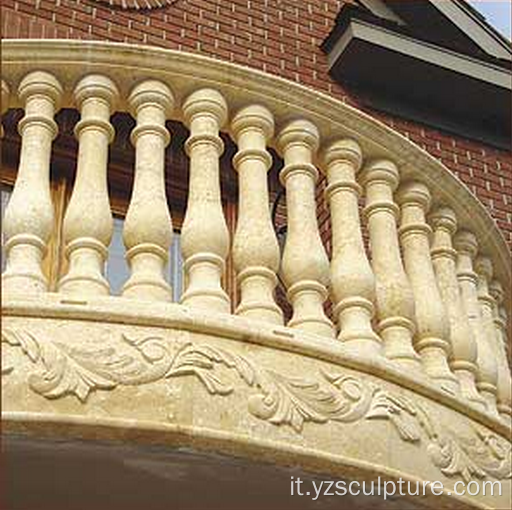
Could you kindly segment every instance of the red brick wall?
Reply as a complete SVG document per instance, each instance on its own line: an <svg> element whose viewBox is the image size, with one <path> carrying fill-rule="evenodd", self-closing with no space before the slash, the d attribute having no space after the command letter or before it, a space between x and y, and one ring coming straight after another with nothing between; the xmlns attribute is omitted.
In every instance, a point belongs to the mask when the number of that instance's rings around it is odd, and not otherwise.
<svg viewBox="0 0 512 510"><path fill-rule="evenodd" d="M343 0L178 0L172 5L159 9L141 12L134 11L112 10L107 5L88 0L2 0L2 24L3 38L63 38L101 40L146 44L199 53L260 69L309 86L355 105L358 99L349 97L340 85L333 81L327 73L327 61L319 46L330 31ZM381 120L390 125L443 161L461 180L465 182L487 207L512 247L512 156L508 153L423 126L387 116L374 114Z"/></svg>

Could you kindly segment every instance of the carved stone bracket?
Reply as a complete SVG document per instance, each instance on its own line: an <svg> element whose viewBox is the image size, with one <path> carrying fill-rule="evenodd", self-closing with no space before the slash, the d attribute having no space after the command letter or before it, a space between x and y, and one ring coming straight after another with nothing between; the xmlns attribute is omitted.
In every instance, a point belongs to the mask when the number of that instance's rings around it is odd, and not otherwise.
<svg viewBox="0 0 512 510"><path fill-rule="evenodd" d="M27 377L30 388L39 395L51 399L72 395L85 403L92 391L113 389L119 386L137 386L181 376L195 376L211 395L228 395L238 390L227 377L223 367L234 373L255 392L248 397L248 409L251 415L274 425L288 425L300 434L306 422L321 424L329 422L354 423L363 420L381 419L389 422L404 441L423 446L432 462L446 477L460 477L467 482L474 478L492 477L500 480L512 478L512 445L498 436L475 427L471 435L456 434L433 419L422 406L354 376L321 371L320 376L314 379L284 375L271 369L261 368L244 356L208 345L191 342L167 342L163 337L155 336L132 338L122 335L126 350L107 345L94 349L85 349L46 339L42 342L29 330L5 328L2 332L2 342L18 349L38 368ZM11 374L16 367L3 364L2 375Z"/></svg>

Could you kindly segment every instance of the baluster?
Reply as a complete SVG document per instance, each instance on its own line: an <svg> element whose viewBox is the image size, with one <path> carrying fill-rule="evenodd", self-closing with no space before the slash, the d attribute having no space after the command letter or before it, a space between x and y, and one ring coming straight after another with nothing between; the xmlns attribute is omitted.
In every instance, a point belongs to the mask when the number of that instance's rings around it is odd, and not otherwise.
<svg viewBox="0 0 512 510"><path fill-rule="evenodd" d="M174 99L170 90L164 83L149 80L137 85L129 97L130 107L138 122L130 136L135 149L135 172L133 192L124 225L123 237L127 251L126 256L131 268L131 275L123 288L123 296L152 300L172 300L172 291L170 286L165 280L163 272L168 259L169 248L172 241L172 222L167 203L165 188L165 149L171 138L165 126L166 119L174 105Z"/></svg>
<svg viewBox="0 0 512 510"><path fill-rule="evenodd" d="M493 312L493 307L494 301L489 292L489 283L492 279L493 271L491 260L487 257L480 255L475 260L475 269L477 276L477 290L478 302L480 306L480 313L485 340L488 347L488 351L478 352L483 356L491 356L493 361L495 377L493 382L496 388L495 397L496 401L498 397L499 375L499 371L498 349ZM492 411L494 415L494 409Z"/></svg>
<svg viewBox="0 0 512 510"><path fill-rule="evenodd" d="M498 403L497 408L499 413L506 422L510 423L512 416L512 381L511 374L507 358L506 347L507 340L506 327L506 314L505 310L502 306L504 295L503 289L498 280L492 280L489 286L489 290L492 298L493 318L495 329L496 347L498 371L497 394L497 399Z"/></svg>
<svg viewBox="0 0 512 510"><path fill-rule="evenodd" d="M432 259L439 287L450 322L450 338L452 350L452 355L450 359L450 365L459 381L462 395L477 406L485 410L485 402L479 394L476 387L477 362L477 345L464 308L457 278L456 261L457 253L452 244L452 237L457 229L457 220L454 211L447 207L440 207L431 215L431 221L434 227L434 237L431 251Z"/></svg>
<svg viewBox="0 0 512 510"><path fill-rule="evenodd" d="M182 297L183 304L215 311L229 313L230 309L229 298L221 285L221 280L229 247L229 235L222 208L220 187L219 158L225 148L218 132L227 119L227 106L223 97L217 91L210 89L202 89L191 94L186 100L183 106L185 120L190 130L190 136L186 143L186 149L190 159L190 173L188 203L181 234L182 248L185 261L184 267L186 274L187 287Z"/></svg>
<svg viewBox="0 0 512 510"><path fill-rule="evenodd" d="M6 269L2 277L3 289L5 293L15 293L31 294L45 291L48 287L47 279L42 270L42 262L54 224L54 210L50 192L50 162L52 141L59 131L54 119L62 93L61 84L49 73L36 71L29 74L21 81L18 91L19 97L25 105L25 115L19 123L18 129L21 137L21 149L18 173L14 188L6 210L3 225L5 237Z"/></svg>
<svg viewBox="0 0 512 510"><path fill-rule="evenodd" d="M232 130L239 149L233 160L233 164L239 175L239 207L238 220L233 245L233 256L241 291L241 300L235 314L254 318L276 324L283 324L283 315L274 298L274 290L277 282L276 273L279 268L279 247L270 216L267 172L271 166L272 159L266 148L266 142L273 135L274 125L272 114L265 107L254 105L245 108L238 112L232 122Z"/></svg>
<svg viewBox="0 0 512 510"><path fill-rule="evenodd" d="M109 78L101 75L89 75L81 80L75 88L74 95L76 103L81 112L81 118L75 127L75 132L79 145L75 183L65 215L63 228L69 265L68 273L60 280L59 290L64 293L70 293L82 296L109 295L109 285L104 276L104 265L113 230L113 220L109 201L107 183L107 172L109 144L114 139L114 130L109 121L113 105L118 95L117 88Z"/></svg>
<svg viewBox="0 0 512 510"><path fill-rule="evenodd" d="M457 276L466 313L477 344L477 388L486 402L488 412L496 414L497 368L494 358L494 354L489 343L483 326L481 313L477 293L477 277L473 269L473 261L478 249L476 237L470 232L465 230L459 230L454 237L454 245L458 253L457 262Z"/></svg>
<svg viewBox="0 0 512 510"><path fill-rule="evenodd" d="M418 355L414 350L412 340L415 331L414 320L414 297L401 260L397 229L398 207L393 200L393 194L399 184L399 172L393 161L381 160L372 163L365 168L361 179L366 188L366 205L364 210L368 223L372 260L372 266L376 280L376 291L378 323L378 331L383 340L385 356L413 369L421 369Z"/></svg>
<svg viewBox="0 0 512 510"><path fill-rule="evenodd" d="M286 125L279 135L278 144L284 158L284 166L280 174L280 179L286 190L287 214L288 228L282 260L282 276L287 289L287 296L293 307L293 315L288 326L330 337L334 337L334 327L325 314L323 304L327 297L327 288L329 280L329 262L320 237L316 215L315 187L318 177L318 171L311 161L319 143L319 134L315 125L306 120L295 120Z"/></svg>
<svg viewBox="0 0 512 510"><path fill-rule="evenodd" d="M3 80L1 80L1 109L0 113L3 114L8 109L9 105L10 90L8 84ZM3 125L0 124L0 138L3 138L4 134L4 130Z"/></svg>
<svg viewBox="0 0 512 510"><path fill-rule="evenodd" d="M361 169L362 155L359 145L354 140L346 139L335 142L326 148L323 155L328 181L326 195L330 205L332 232L332 257L330 273L334 306L334 313L338 320L340 330L338 336L348 348L359 354L369 357L381 354L382 347L380 338L372 331L371 320L374 312L375 290L375 279L364 248L358 205L358 198L360 194L360 187L356 180L356 174Z"/></svg>
<svg viewBox="0 0 512 510"><path fill-rule="evenodd" d="M409 182L401 187L397 196L398 202L401 207L401 222L399 233L403 250L405 269L411 283L415 300L416 322L418 330L415 339L415 346L420 355L426 373L446 390L455 394L459 389L457 378L451 372L447 361L450 351L448 340L450 331L448 319L437 284L430 253L429 237L432 232L425 219L430 203L430 193L427 187L419 182Z"/></svg>

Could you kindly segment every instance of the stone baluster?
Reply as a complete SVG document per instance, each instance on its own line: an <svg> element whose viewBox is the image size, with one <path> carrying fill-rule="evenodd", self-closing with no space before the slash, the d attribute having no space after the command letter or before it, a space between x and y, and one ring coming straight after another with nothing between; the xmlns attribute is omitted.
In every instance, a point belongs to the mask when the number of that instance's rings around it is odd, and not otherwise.
<svg viewBox="0 0 512 510"><path fill-rule="evenodd" d="M497 368L493 352L487 338L483 325L477 291L477 277L473 268L473 261L478 249L476 237L470 232L465 230L459 230L454 237L454 246L458 253L457 260L457 276L466 313L477 344L477 388L485 401L489 412L496 414Z"/></svg>
<svg viewBox="0 0 512 510"><path fill-rule="evenodd" d="M456 265L457 253L452 244L452 237L457 229L457 221L454 211L447 207L439 207L431 216L431 222L434 228L434 236L431 251L432 259L440 292L450 321L450 341L452 349L452 354L449 361L452 369L459 380L462 396L480 408L485 409L485 402L479 394L476 387L477 363L477 345L465 311L457 277L457 270Z"/></svg>
<svg viewBox="0 0 512 510"><path fill-rule="evenodd" d="M489 284L493 275L492 261L487 257L480 255L475 260L475 269L477 276L477 297L480 308L480 312L483 330L487 347L487 351L479 352L479 358L490 356L494 367L496 392L495 396L498 400L499 376L500 372L499 365L498 341L494 322L493 309L494 301L489 292ZM482 359L481 363L485 363ZM494 409L492 411L494 415Z"/></svg>
<svg viewBox="0 0 512 510"><path fill-rule="evenodd" d="M334 329L331 322L324 313L323 304L328 294L327 289L329 281L329 262L320 237L316 215L315 187L318 177L318 172L312 161L319 144L319 133L315 125L306 120L295 120L286 125L279 134L278 144L284 159L284 166L280 174L281 181L286 190L287 214L288 228L282 260L282 276L287 289L288 300L293 304L293 315L288 325L292 327L329 337L334 337Z"/></svg>
<svg viewBox="0 0 512 510"><path fill-rule="evenodd" d="M149 80L137 85L129 96L129 103L133 114L137 120L137 124L131 134L131 139L135 149L135 171L133 192L125 221L123 235L126 250L126 256L131 268L131 275L123 288L122 296L150 300L172 300L172 291L163 274L172 240L172 223L167 203L165 187L165 149L171 138L165 126L166 119L172 110L174 103L173 95L167 86L161 82Z"/></svg>
<svg viewBox="0 0 512 510"><path fill-rule="evenodd" d="M506 350L507 337L506 330L506 314L505 310L502 306L504 295L503 289L498 280L492 280L489 286L489 290L492 298L493 318L495 329L498 376L497 389L497 408L499 413L506 422L510 423L512 419L512 381L510 369L508 362Z"/></svg>
<svg viewBox="0 0 512 510"><path fill-rule="evenodd" d="M448 342L450 331L448 319L437 284L431 257L429 237L432 231L426 222L425 216L430 205L430 193L427 187L419 182L414 181L402 185L397 196L398 202L401 207L401 222L399 233L403 250L405 269L411 283L415 300L415 305L417 332L415 339L415 347L420 355L426 373L444 389L454 394L459 390L458 380L450 370L448 363L448 357L450 353L450 346Z"/></svg>
<svg viewBox="0 0 512 510"><path fill-rule="evenodd" d="M52 142L59 131L54 119L62 93L61 86L54 76L45 72L36 71L29 74L21 81L18 91L21 100L25 106L25 114L18 127L21 138L21 151L17 179L3 219L3 228L5 236L6 269L2 277L3 290L6 294L13 293L31 294L47 290L48 286L47 279L42 270L42 262L54 224L54 211L50 189L50 163Z"/></svg>
<svg viewBox="0 0 512 510"><path fill-rule="evenodd" d="M190 130L190 136L186 143L186 149L190 159L190 173L188 203L181 234L182 247L187 284L181 303L194 307L208 309L212 311L230 313L230 299L220 284L229 247L229 234L223 212L221 200L219 165L219 158L225 148L218 132L227 119L227 105L220 93L212 89L201 89L191 94L186 100L183 106L185 120Z"/></svg>
<svg viewBox="0 0 512 510"><path fill-rule="evenodd" d="M385 356L413 369L421 368L418 354L414 350L412 340L415 331L414 320L414 297L401 260L397 229L399 210L393 199L393 194L399 183L399 172L395 164L388 160L378 160L366 166L361 177L366 189L366 203L364 211L368 222L372 260L372 266L376 280L376 290L378 325L378 331L383 340Z"/></svg>
<svg viewBox="0 0 512 510"><path fill-rule="evenodd" d="M330 272L335 315L340 329L338 338L344 342L344 346L356 353L368 357L380 355L382 350L381 340L372 329L371 321L374 313L375 289L375 279L364 248L358 205L358 199L361 190L355 176L361 168L362 160L361 150L356 141L345 139L334 142L324 150L323 156L328 182L326 193L330 208L332 231L332 258Z"/></svg>
<svg viewBox="0 0 512 510"><path fill-rule="evenodd" d="M272 163L272 157L266 149L266 142L273 135L274 125L272 114L263 106L253 105L242 109L235 116L232 122L232 130L239 149L232 162L239 175L239 197L238 220L233 245L233 256L241 291L241 298L236 314L276 324L283 324L283 315L274 298L274 290L277 283L276 273L279 268L279 247L270 216L267 172Z"/></svg>
<svg viewBox="0 0 512 510"><path fill-rule="evenodd" d="M0 113L3 115L7 110L9 106L10 89L7 83L3 80L1 80L1 93L0 100L1 98L0 109ZM4 130L3 125L0 124L0 138L3 138L4 134Z"/></svg>
<svg viewBox="0 0 512 510"><path fill-rule="evenodd" d="M113 106L118 94L115 84L107 77L100 75L89 75L82 79L75 88L74 95L76 103L81 112L81 118L75 127L75 132L79 145L75 183L65 215L63 229L67 255L69 259L69 270L59 283L60 292L84 296L109 295L109 285L104 276L104 266L113 230L113 220L109 200L107 184L107 170L109 145L114 137L114 130L109 121Z"/></svg>

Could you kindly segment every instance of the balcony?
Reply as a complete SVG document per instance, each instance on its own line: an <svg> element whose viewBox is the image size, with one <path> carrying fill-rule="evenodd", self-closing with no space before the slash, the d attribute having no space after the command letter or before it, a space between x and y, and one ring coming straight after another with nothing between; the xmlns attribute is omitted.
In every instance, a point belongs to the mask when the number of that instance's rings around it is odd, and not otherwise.
<svg viewBox="0 0 512 510"><path fill-rule="evenodd" d="M5 269L3 273L2 373L4 445L20 477L26 464L28 488L45 474L31 472L30 455L38 452L64 474L79 473L87 452L97 452L97 459L155 460L155 447L192 470L207 465L220 478L239 462L251 473L272 467L353 480L393 479L443 481L444 496L409 500L409 508L507 508L511 497L511 379L508 360L507 315L511 308L511 259L506 243L486 210L463 184L439 162L405 138L364 113L308 88L247 68L191 54L131 45L74 41L3 40L2 108L11 112L21 108L19 158L14 187L3 218ZM108 188L109 146L116 138L112 115L131 115L134 126L130 135L135 152L132 191L122 229L129 275L116 296L104 274L114 227L112 201ZM55 233L58 214L50 193L50 171L57 147L51 141L59 134L55 117L60 109L74 110L79 119L73 127L78 145L74 183L58 232L67 262L51 284L44 260ZM164 276L174 241L174 204L167 202L166 148L172 136L168 126L186 126L188 186L179 237L185 282L179 297ZM222 203L220 160L227 138L238 148L231 164L238 191L236 229L231 240ZM271 218L268 171L280 157L279 178L286 193L287 236L280 247ZM502 495L449 496L457 482L502 482ZM329 239L321 238L317 217L317 185L325 177L330 219ZM226 291L226 273L236 274L236 299ZM286 304L276 301L275 291L280 281L286 290ZM103 468L105 484L113 483L117 470ZM284 493L289 491L289 476L281 472ZM54 445L64 441L69 445L65 455Z"/></svg>

